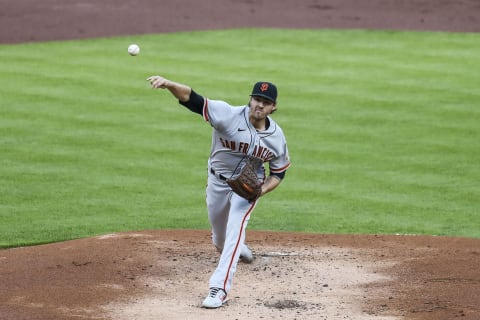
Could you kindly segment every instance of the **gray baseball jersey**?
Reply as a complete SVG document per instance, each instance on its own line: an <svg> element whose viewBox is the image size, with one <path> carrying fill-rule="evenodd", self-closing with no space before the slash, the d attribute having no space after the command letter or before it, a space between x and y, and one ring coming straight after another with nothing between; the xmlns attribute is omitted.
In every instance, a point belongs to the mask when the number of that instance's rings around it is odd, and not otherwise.
<svg viewBox="0 0 480 320"><path fill-rule="evenodd" d="M249 120L249 106L234 107L223 101L215 100L205 99L203 114L204 119L215 129L212 136L212 144L209 162L209 166L215 169L215 171L229 178L237 172L241 166L243 159L247 156L253 156L269 163L269 168L272 173L281 173L288 169L290 162L285 136L281 128L272 118L268 117L268 129L261 131L257 131L252 125ZM263 166L258 169L259 178L265 178L265 172Z"/></svg>

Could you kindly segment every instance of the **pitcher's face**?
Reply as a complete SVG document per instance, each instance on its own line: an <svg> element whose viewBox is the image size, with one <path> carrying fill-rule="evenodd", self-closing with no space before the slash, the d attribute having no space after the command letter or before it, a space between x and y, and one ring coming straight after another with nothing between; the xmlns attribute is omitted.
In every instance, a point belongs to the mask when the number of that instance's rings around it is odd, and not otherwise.
<svg viewBox="0 0 480 320"><path fill-rule="evenodd" d="M256 121L265 119L265 118L273 112L276 108L276 104L270 100L262 97L256 96L252 96L250 100L249 106L250 108L250 117L254 120Z"/></svg>

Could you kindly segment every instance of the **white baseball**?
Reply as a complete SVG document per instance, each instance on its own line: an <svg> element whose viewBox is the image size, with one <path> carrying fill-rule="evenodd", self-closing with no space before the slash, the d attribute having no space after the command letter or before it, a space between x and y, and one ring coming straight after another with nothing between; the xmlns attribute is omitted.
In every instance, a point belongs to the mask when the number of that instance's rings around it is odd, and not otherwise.
<svg viewBox="0 0 480 320"><path fill-rule="evenodd" d="M138 45L136 44L131 44L128 48L128 52L131 56L135 56L139 54L140 53L140 49Z"/></svg>

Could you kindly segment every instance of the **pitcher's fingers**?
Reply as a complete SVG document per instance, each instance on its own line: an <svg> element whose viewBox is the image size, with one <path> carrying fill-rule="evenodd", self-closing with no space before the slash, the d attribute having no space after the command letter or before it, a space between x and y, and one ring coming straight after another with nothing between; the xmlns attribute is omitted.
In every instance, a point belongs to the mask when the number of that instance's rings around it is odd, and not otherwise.
<svg viewBox="0 0 480 320"><path fill-rule="evenodd" d="M150 81L152 81L159 77L158 75L154 75L149 77L145 80L152 82Z"/></svg>
<svg viewBox="0 0 480 320"><path fill-rule="evenodd" d="M161 78L155 77L151 77L149 81L150 81L152 88L158 88L162 86L163 82Z"/></svg>

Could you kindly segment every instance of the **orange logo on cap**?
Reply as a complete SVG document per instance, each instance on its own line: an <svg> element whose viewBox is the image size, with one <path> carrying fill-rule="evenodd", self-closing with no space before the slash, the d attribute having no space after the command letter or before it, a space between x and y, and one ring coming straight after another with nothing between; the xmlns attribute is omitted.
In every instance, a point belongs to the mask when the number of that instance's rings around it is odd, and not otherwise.
<svg viewBox="0 0 480 320"><path fill-rule="evenodd" d="M269 83L262 83L260 90L263 92L268 90L269 85L267 84Z"/></svg>

